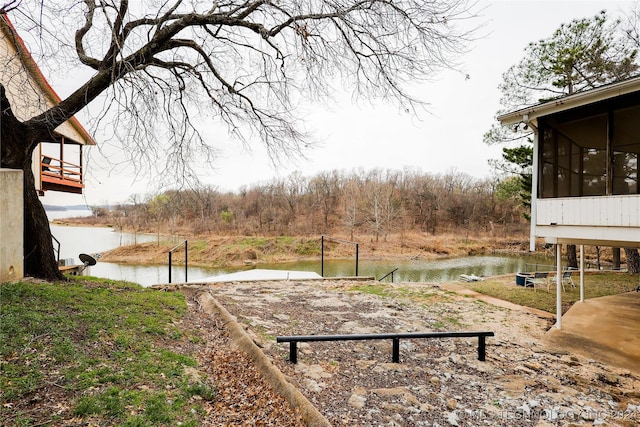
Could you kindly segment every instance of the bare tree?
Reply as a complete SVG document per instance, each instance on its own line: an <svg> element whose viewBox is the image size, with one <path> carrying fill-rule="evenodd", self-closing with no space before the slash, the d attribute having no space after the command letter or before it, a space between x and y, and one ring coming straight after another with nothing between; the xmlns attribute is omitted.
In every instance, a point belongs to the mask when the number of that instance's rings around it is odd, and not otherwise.
<svg viewBox="0 0 640 427"><path fill-rule="evenodd" d="M89 68L94 73L64 100L40 114L21 122L14 113L4 87L0 88L2 139L2 167L21 169L25 172L25 274L51 279L62 279L55 265L46 215L36 194L31 171L31 153L51 131L100 97L96 126L101 126L132 160L170 171L182 179L196 179L192 159L212 159L216 148L203 134L202 121L214 119L226 126L228 131L245 143L259 138L272 156L302 154L309 143L296 115L295 105L302 100L330 96L334 84L349 84L356 96L385 98L413 111L422 103L412 95L412 85L430 79L436 70L454 65L455 56L463 51L472 31L460 22L472 18L473 0L328 0L166 1L131 2L124 0L58 1L54 2L7 2L0 11L10 13L17 28L39 42L29 47L38 59L57 61L71 46L75 61L69 66Z"/></svg>

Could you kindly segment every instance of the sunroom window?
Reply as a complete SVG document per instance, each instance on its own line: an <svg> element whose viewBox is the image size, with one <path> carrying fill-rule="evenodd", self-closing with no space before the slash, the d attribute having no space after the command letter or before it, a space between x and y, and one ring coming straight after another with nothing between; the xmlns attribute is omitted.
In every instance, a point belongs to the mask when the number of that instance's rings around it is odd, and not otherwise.
<svg viewBox="0 0 640 427"><path fill-rule="evenodd" d="M540 128L540 164L539 197L544 198L639 194L638 175L640 144L640 105L601 112L580 115L575 112L539 120Z"/></svg>

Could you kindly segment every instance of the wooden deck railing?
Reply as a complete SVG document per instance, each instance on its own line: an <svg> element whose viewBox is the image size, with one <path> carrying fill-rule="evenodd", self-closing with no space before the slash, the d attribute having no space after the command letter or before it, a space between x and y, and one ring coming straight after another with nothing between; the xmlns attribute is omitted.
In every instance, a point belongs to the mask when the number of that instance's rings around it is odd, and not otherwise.
<svg viewBox="0 0 640 427"><path fill-rule="evenodd" d="M84 187L83 182L82 166L49 156L43 156L41 160L41 177L43 189L52 189L64 191L64 188L68 188L74 192Z"/></svg>

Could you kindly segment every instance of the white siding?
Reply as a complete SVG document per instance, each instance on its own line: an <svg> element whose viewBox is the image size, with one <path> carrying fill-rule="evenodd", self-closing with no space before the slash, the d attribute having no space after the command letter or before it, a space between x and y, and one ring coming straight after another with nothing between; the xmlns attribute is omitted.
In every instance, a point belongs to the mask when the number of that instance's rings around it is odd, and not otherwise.
<svg viewBox="0 0 640 427"><path fill-rule="evenodd" d="M640 195L626 195L620 196L585 197L538 199L536 205L536 211L537 225L542 226L554 225L577 226L631 227L640 227Z"/></svg>

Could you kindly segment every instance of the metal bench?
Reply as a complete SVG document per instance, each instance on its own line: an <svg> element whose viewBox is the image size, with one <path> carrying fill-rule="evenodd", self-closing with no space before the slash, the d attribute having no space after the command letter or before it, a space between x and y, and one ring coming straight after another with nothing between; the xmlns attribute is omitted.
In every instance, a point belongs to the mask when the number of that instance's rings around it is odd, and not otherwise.
<svg viewBox="0 0 640 427"><path fill-rule="evenodd" d="M487 331L473 332L431 332L409 333L391 333L355 335L322 335L278 336L276 339L277 343L290 342L290 348L289 359L293 364L297 363L297 342L327 341L378 340L390 339L393 342L392 349L392 363L399 363L399 343L400 339L432 338L449 338L472 337L478 337L478 360L484 361L486 352L486 337L490 336L494 336L494 332Z"/></svg>

